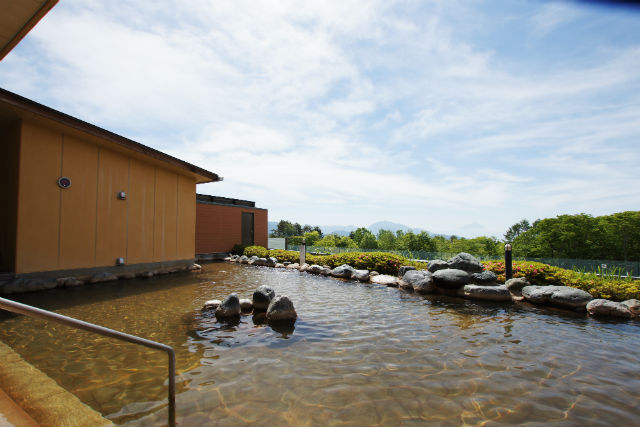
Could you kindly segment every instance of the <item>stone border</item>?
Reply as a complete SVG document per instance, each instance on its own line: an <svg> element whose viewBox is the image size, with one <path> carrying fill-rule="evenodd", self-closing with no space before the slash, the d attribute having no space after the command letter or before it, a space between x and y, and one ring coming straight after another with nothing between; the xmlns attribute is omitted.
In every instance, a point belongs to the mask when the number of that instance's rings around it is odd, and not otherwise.
<svg viewBox="0 0 640 427"><path fill-rule="evenodd" d="M116 266L110 266L80 269L50 271L19 274L9 280L0 281L0 295L4 295L37 291L62 287L74 287L89 284L136 278L148 278L157 275L170 274L187 271L200 271L201 267L190 259L145 263Z"/></svg>
<svg viewBox="0 0 640 427"><path fill-rule="evenodd" d="M107 426L115 426L112 422L90 407L82 402L74 395L61 387L51 378L27 362L11 348L0 341L0 386L10 398L41 426L74 426L78 427Z"/></svg>
<svg viewBox="0 0 640 427"><path fill-rule="evenodd" d="M374 271L358 270L346 264L332 269L328 266L323 266L285 262L280 264L276 258L264 258L233 255L227 257L224 261L251 265L290 269L308 273L342 279L381 284L423 294L438 293L473 300L501 302L525 302L537 305L545 305L587 313L592 316L613 317L623 319L640 319L640 300L631 299L620 303L601 299L595 299L588 293L582 290L566 286L533 286L524 278L509 279L505 284L498 283L496 275L492 272L485 270L483 265L474 257L467 253L460 253L447 261L441 260L433 260L428 263L427 270L417 270L412 266L403 266L399 268L398 277L387 275L381 275Z"/></svg>

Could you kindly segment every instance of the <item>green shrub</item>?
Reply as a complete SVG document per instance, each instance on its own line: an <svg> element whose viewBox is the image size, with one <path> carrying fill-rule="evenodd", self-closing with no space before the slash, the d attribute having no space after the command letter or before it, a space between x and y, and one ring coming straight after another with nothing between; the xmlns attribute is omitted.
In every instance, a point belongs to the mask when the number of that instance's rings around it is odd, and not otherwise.
<svg viewBox="0 0 640 427"><path fill-rule="evenodd" d="M629 299L640 299L640 281L615 277L599 276L589 273L578 272L536 262L522 261L514 261L512 267L514 277L525 277L534 285L549 285L568 286L580 289L590 293L595 298L609 299L615 301L623 301ZM486 270L492 271L498 275L498 280L504 282L505 278L505 265L503 261L488 261L483 263Z"/></svg>
<svg viewBox="0 0 640 427"><path fill-rule="evenodd" d="M401 256L389 253L381 252L348 252L344 253L325 256L327 265L333 268L343 264L347 264L357 269L365 269L383 274L396 275L400 266L404 265L408 265L408 260Z"/></svg>
<svg viewBox="0 0 640 427"><path fill-rule="evenodd" d="M267 257L269 252L266 248L259 246L249 246L244 249L244 255L248 257L255 256L259 256L257 257L263 258Z"/></svg>
<svg viewBox="0 0 640 427"><path fill-rule="evenodd" d="M245 246L241 244L235 244L230 250L229 252L232 254L237 255L242 255L244 254Z"/></svg>
<svg viewBox="0 0 640 427"><path fill-rule="evenodd" d="M277 259L279 263L288 262L294 263L299 261L299 257L300 255L298 251L291 251L280 249L273 249L268 251L268 256L273 257Z"/></svg>

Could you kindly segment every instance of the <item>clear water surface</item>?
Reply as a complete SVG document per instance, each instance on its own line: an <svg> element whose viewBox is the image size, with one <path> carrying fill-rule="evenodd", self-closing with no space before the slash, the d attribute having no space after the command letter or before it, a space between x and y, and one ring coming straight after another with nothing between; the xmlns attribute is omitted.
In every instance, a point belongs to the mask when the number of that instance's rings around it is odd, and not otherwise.
<svg viewBox="0 0 640 427"><path fill-rule="evenodd" d="M442 296L422 296L378 285L347 282L286 270L231 264L205 264L204 272L48 291L13 297L18 301L171 345L177 350L177 421L179 426L215 425L226 426L343 426L457 425L486 426L523 424L556 426L594 425L636 425L640 411L640 321L612 322L597 320L567 311L546 309L520 304L482 303ZM66 327L7 313L0 313L0 339L81 399L119 425L167 425L167 360L163 353ZM299 316L294 328L269 327L250 315L234 323L222 323L200 309L207 299L221 299L232 291L249 299L254 289L263 283L292 298Z"/></svg>

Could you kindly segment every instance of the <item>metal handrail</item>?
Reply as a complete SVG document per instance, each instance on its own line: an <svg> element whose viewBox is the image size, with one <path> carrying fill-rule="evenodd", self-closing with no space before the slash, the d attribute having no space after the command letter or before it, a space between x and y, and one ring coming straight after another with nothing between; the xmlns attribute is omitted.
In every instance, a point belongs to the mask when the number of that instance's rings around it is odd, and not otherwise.
<svg viewBox="0 0 640 427"><path fill-rule="evenodd" d="M0 298L0 308L5 310L24 315L51 321L92 332L109 337L163 351L168 354L169 388L168 394L169 406L168 422L170 427L175 427L175 390L176 364L175 353L172 347L167 345L149 340L125 333L90 323L34 307L2 298Z"/></svg>

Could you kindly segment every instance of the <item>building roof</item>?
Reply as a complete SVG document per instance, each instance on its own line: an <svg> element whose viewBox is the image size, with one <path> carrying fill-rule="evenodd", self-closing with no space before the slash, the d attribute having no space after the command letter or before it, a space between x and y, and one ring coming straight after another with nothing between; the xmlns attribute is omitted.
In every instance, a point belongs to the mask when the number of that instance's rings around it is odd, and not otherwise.
<svg viewBox="0 0 640 427"><path fill-rule="evenodd" d="M195 177L197 183L201 183L222 181L224 179L216 174L137 142L43 105L1 88L0 89L0 124L21 119L39 122L54 128L58 128L64 132L80 133L84 138L117 151L124 151L135 156L162 162L165 166L169 165L187 174Z"/></svg>
<svg viewBox="0 0 640 427"><path fill-rule="evenodd" d="M2 60L26 35L39 21L59 0L7 0L2 2L2 13L0 13L0 60Z"/></svg>

